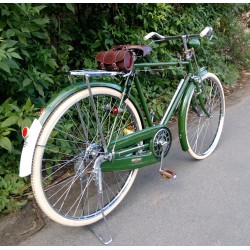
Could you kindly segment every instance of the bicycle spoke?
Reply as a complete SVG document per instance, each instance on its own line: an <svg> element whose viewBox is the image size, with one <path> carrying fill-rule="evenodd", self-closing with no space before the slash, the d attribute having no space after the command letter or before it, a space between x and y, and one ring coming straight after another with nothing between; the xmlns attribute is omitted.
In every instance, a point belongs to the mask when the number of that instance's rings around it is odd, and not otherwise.
<svg viewBox="0 0 250 250"><path fill-rule="evenodd" d="M189 146L189 152L193 157L198 159L202 159L208 156L215 148L221 133L224 117L224 97L222 88L219 82L212 77L203 80L202 93L200 98L204 99L203 100L203 104L206 110L206 114L203 110L201 106L199 106L199 99L194 91L193 97L193 101L190 101L188 110L187 115L187 120L186 135Z"/></svg>
<svg viewBox="0 0 250 250"><path fill-rule="evenodd" d="M64 102L70 104L65 111L63 103L58 107L47 122L44 130L48 131L45 136L41 136L36 149L39 155L35 160L40 169L35 175L40 181L34 180L32 184L41 182L42 193L37 196L43 196L44 200L48 205L53 211L65 224L75 221L84 224L102 218L102 210L110 212L115 208L124 196L122 193L127 193L138 171L133 170L102 173L102 189L103 209L98 202L98 183L96 173L93 172L93 165L97 157L104 152L99 129L96 123L96 117L93 112L92 105L87 89L82 91L83 96L76 94L77 98L73 96ZM130 101L128 106L125 102L122 108L122 111L117 114L112 113L115 108L121 107L120 101L119 92L105 88L93 88L93 96L99 121L101 126L105 141L117 139L124 135L123 130L132 124L134 130L137 130L141 125L138 114L135 119L133 104ZM53 119L53 115L58 117Z"/></svg>

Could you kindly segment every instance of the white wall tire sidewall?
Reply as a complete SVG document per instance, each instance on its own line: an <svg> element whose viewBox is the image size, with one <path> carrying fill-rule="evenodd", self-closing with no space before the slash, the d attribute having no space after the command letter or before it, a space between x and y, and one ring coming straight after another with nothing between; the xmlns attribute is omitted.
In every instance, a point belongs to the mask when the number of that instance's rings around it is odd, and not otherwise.
<svg viewBox="0 0 250 250"><path fill-rule="evenodd" d="M202 155L198 155L192 150L190 145L189 144L188 140L187 138L188 150L189 154L194 158L198 160L202 160L206 158L210 155L211 155L217 146L221 136L223 128L225 116L225 101L223 89L222 85L220 81L217 76L212 73L206 73L202 78L202 80L204 80L208 78L212 78L215 79L220 87L220 91L222 92L222 111L223 115L221 118L219 127L217 135L212 147L208 150L206 154ZM187 119L188 111L187 113L186 111L186 121ZM189 100L189 104L190 106L190 102ZM187 128L186 126L186 130L187 132ZM193 95L192 93L191 97ZM187 127L187 124L186 125Z"/></svg>
<svg viewBox="0 0 250 250"><path fill-rule="evenodd" d="M41 161L43 155L43 151L42 147L38 147L35 151L33 161L31 179L34 195L38 204L45 214L51 219L55 221L60 224L68 226L83 226L91 224L101 219L102 215L100 214L99 216L85 220L75 220L64 217L60 215L51 207L46 198L41 184L41 173L39 164ZM74 98L69 98L58 107L55 113L62 114L73 104L83 98L88 97L88 90L83 90L73 94ZM37 144L42 145L39 143L47 142L48 137L54 124L56 124L60 117L53 116L45 124L44 128L42 130ZM129 182L124 190L114 204L105 211L105 215L109 214L122 200L125 196L131 187L134 181L138 171L139 170L135 168ZM92 89L92 94L107 94L116 96L121 97L121 93L113 89L108 88L104 87L96 87ZM139 129L142 129L141 121L137 111L131 101L127 99L126 103L130 108L135 116L135 118L138 123Z"/></svg>

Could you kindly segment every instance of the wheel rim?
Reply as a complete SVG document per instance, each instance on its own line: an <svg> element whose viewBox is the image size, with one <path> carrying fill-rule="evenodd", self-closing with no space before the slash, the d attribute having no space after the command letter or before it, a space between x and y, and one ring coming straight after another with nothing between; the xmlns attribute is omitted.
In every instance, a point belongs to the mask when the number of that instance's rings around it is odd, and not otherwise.
<svg viewBox="0 0 250 250"><path fill-rule="evenodd" d="M97 188L92 168L95 159L99 154L103 152L103 146L94 121L94 116L91 107L89 98L85 98L78 103L78 107L73 103L69 109L65 112L67 105L54 111L54 119L49 119L46 124L45 136L40 136L36 152L35 165L39 162L42 164L42 169L32 176L40 175L41 185L34 183L38 180L33 180L36 192L36 196L43 192L44 197L37 197L45 213L49 208L56 218L52 218L63 224L68 224L68 222L62 222L61 219L77 221L89 221L85 224L93 223L102 217L100 208L97 203ZM109 213L121 200L131 186L137 172L137 170L123 171L107 172L103 173L103 201L105 214ZM110 95L101 92L102 94L94 94L95 103L98 110L98 115L104 131L105 140L109 141L115 118L114 110L119 103L119 99L118 94ZM117 125L114 135L118 138L124 135L124 129L136 130L141 129L141 125L135 117L131 108L131 103L127 101L128 105L123 107L123 111ZM78 125L84 123L87 128L87 133ZM80 108L82 116L79 120L77 109Z"/></svg>
<svg viewBox="0 0 250 250"><path fill-rule="evenodd" d="M224 115L225 111L223 90L218 80L212 77L208 77L203 80L204 89L203 90L202 97L204 101L206 110L207 110L210 116L208 116L200 106L197 97L196 89L194 92L189 103L188 112L187 111L186 122L187 140L189 148L189 153L194 157L198 159L202 159L206 157L212 153L216 147L220 138L222 131L224 120Z"/></svg>

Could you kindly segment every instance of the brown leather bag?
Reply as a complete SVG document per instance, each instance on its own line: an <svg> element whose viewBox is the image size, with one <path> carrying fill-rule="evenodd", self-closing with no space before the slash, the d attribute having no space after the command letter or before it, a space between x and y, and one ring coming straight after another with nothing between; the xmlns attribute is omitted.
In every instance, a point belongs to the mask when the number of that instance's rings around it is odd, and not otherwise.
<svg viewBox="0 0 250 250"><path fill-rule="evenodd" d="M136 56L144 56L148 54L152 51L152 48L148 46L136 45L118 45L113 47L108 51L102 51L97 54L96 59L98 64L98 68L103 70L112 71L129 71L133 68L134 60L134 52Z"/></svg>
<svg viewBox="0 0 250 250"><path fill-rule="evenodd" d="M122 49L120 50L116 50L102 51L97 54L96 59L98 64L98 68L103 70L112 71L128 71L132 69L134 61L133 52L128 50Z"/></svg>

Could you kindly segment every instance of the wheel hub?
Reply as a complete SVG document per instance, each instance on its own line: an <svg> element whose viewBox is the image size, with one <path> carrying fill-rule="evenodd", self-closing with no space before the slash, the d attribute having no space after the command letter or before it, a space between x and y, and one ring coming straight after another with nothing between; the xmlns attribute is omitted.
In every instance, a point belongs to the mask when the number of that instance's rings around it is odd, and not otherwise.
<svg viewBox="0 0 250 250"><path fill-rule="evenodd" d="M104 148L100 145L93 143L91 144L90 144L86 150L85 155L85 159L90 161L94 159L99 155L104 152Z"/></svg>

